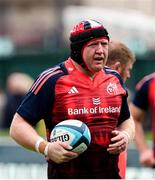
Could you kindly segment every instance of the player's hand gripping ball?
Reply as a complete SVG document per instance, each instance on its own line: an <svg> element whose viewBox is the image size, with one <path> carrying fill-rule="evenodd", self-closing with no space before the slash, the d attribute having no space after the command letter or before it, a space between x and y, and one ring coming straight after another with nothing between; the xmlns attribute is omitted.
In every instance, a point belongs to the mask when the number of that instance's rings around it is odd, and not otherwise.
<svg viewBox="0 0 155 180"><path fill-rule="evenodd" d="M87 125L81 121L72 119L68 120L65 120L57 124L52 131L50 137L51 142L55 142L59 140L60 141L65 142L67 142L74 148L70 151L76 152L79 154L83 153L88 147L91 141L91 135L89 129Z"/></svg>

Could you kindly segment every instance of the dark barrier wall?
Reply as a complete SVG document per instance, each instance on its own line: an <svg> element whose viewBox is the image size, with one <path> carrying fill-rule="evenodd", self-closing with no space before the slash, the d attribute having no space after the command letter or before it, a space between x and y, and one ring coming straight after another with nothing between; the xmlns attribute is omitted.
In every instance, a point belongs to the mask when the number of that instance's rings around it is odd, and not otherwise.
<svg viewBox="0 0 155 180"><path fill-rule="evenodd" d="M8 57L1 57L0 60L0 85L3 87L5 87L6 80L8 75L13 72L22 72L27 73L33 77L34 78L36 78L38 74L39 74L44 70L51 67L64 60L68 57L67 53L55 53L53 54L46 54L28 55L19 55Z"/></svg>
<svg viewBox="0 0 155 180"><path fill-rule="evenodd" d="M15 71L28 73L30 75L34 78L36 78L38 74L39 74L44 70L55 65L60 62L64 60L68 57L68 54L63 52L62 53L58 52L60 53L47 54L27 55L19 55L8 57L0 58L0 86L1 84L4 88L5 86L6 78L10 73ZM155 71L155 60L153 60L137 59L136 63L134 65L131 75L131 80L130 78L127 82L127 86L132 90L134 89L134 87L138 80L143 77L143 76L152 72Z"/></svg>
<svg viewBox="0 0 155 180"><path fill-rule="evenodd" d="M141 59L137 59L135 63L131 72L131 78L127 80L127 86L132 90L134 90L136 84L142 77L151 73L155 72L155 59L153 60Z"/></svg>

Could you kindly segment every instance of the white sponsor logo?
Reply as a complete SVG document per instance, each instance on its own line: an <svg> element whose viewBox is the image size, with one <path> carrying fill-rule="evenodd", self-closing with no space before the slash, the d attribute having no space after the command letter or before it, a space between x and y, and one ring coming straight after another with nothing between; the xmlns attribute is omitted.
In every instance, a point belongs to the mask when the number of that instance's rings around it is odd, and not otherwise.
<svg viewBox="0 0 155 180"><path fill-rule="evenodd" d="M116 83L109 83L109 85L107 87L107 92L110 94L117 94L118 93L118 89Z"/></svg>
<svg viewBox="0 0 155 180"><path fill-rule="evenodd" d="M74 86L69 90L68 94L74 94L79 93L79 92L75 86Z"/></svg>
<svg viewBox="0 0 155 180"><path fill-rule="evenodd" d="M86 114L90 114L105 113L120 113L120 106L116 107L118 106L114 107L109 106L107 107L99 107L101 106L97 107L98 106L91 108L82 107L84 108L68 108L68 115L75 115Z"/></svg>
<svg viewBox="0 0 155 180"><path fill-rule="evenodd" d="M93 103L94 105L98 105L102 102L100 102L100 98L99 97L97 98L92 98Z"/></svg>

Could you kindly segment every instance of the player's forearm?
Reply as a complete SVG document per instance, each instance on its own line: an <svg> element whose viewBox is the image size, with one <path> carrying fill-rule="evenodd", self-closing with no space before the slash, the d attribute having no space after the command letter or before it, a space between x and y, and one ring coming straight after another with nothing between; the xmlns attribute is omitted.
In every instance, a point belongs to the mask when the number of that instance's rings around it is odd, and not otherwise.
<svg viewBox="0 0 155 180"><path fill-rule="evenodd" d="M147 143L146 143L143 129L142 125L140 121L135 121L136 132L135 137L135 141L137 148L139 152L143 152L148 149Z"/></svg>
<svg viewBox="0 0 155 180"><path fill-rule="evenodd" d="M133 119L132 116L130 118L126 120L122 123L121 124L118 128L118 130L125 132L128 137L129 141L132 141L134 139L135 135L135 124Z"/></svg>
<svg viewBox="0 0 155 180"><path fill-rule="evenodd" d="M19 144L25 147L26 148L30 149L35 151L35 144L36 142L40 137L32 126L25 121L20 115L16 113L13 119L10 129L10 136Z"/></svg>
<svg viewBox="0 0 155 180"><path fill-rule="evenodd" d="M141 153L148 149L147 144L145 140L144 132L142 124L142 120L144 120L145 114L146 112L138 107L131 103L130 106L131 112L133 116L135 124L136 133L135 134L135 141L137 148Z"/></svg>

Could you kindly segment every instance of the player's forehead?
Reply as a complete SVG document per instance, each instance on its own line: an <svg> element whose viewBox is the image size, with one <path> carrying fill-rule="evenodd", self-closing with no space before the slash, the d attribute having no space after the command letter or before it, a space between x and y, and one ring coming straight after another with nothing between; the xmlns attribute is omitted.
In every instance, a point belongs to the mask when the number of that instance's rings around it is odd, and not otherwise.
<svg viewBox="0 0 155 180"><path fill-rule="evenodd" d="M91 40L87 43L88 45L94 43L108 43L108 39L104 37L99 37L101 38L95 38Z"/></svg>

